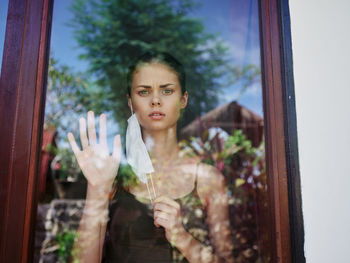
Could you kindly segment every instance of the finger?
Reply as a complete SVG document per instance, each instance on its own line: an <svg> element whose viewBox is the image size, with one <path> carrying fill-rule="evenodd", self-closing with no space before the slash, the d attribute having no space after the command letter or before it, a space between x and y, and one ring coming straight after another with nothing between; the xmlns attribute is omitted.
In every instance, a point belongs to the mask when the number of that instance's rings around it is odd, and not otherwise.
<svg viewBox="0 0 350 263"><path fill-rule="evenodd" d="M172 206L170 206L164 203L159 203L159 202L154 204L154 209L155 213L159 211L162 212L164 212L170 214L175 214L173 215L177 214L178 210Z"/></svg>
<svg viewBox="0 0 350 263"><path fill-rule="evenodd" d="M161 196L157 197L154 201L155 204L158 203L162 202L177 209L180 209L180 205L177 202L170 198L166 196Z"/></svg>
<svg viewBox="0 0 350 263"><path fill-rule="evenodd" d="M102 145L107 145L107 140L106 123L106 116L105 114L101 114L100 116L100 120L99 124L100 132L99 143Z"/></svg>
<svg viewBox="0 0 350 263"><path fill-rule="evenodd" d="M80 150L77 144L76 143L75 139L72 133L69 132L67 136L68 138L68 140L70 144L74 154L77 155L80 151Z"/></svg>
<svg viewBox="0 0 350 263"><path fill-rule="evenodd" d="M88 140L86 132L86 123L85 118L80 118L79 122L80 134L80 138L83 150L87 148L88 146Z"/></svg>
<svg viewBox="0 0 350 263"><path fill-rule="evenodd" d="M154 218L156 219L161 218L165 220L169 221L170 218L168 217L172 216L167 213L159 211L156 211L154 214Z"/></svg>
<svg viewBox="0 0 350 263"><path fill-rule="evenodd" d="M169 229L170 228L169 221L162 218L157 218L154 220L154 224L158 227L161 226L165 228L165 229Z"/></svg>
<svg viewBox="0 0 350 263"><path fill-rule="evenodd" d="M96 135L95 124L94 113L93 111L89 111L88 114L88 134L90 145L95 145L97 144Z"/></svg>
<svg viewBox="0 0 350 263"><path fill-rule="evenodd" d="M113 158L115 158L115 160L119 162L121 157L121 141L120 136L119 134L114 137L113 150Z"/></svg>

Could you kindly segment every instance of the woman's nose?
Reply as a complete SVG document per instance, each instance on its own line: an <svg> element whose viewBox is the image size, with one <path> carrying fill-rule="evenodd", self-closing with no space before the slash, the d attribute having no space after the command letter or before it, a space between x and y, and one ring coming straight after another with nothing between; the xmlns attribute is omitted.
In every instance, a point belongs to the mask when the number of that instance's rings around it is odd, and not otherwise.
<svg viewBox="0 0 350 263"><path fill-rule="evenodd" d="M152 101L151 102L152 106L160 106L161 104L161 102L158 96L153 96Z"/></svg>

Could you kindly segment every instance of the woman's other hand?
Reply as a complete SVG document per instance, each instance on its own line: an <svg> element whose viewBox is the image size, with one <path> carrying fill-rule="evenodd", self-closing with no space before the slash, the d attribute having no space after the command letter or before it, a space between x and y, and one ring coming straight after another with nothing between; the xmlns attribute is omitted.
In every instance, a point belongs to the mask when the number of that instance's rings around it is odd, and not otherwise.
<svg viewBox="0 0 350 263"><path fill-rule="evenodd" d="M78 146L72 133L68 133L68 139L75 156L82 171L87 180L89 185L104 189L110 189L113 183L119 167L121 152L121 143L119 134L114 137L113 150L112 156L110 155L107 143L106 120L106 114L100 114L100 122L99 126L100 130L100 134L99 143L97 143L94 114L94 111L88 111L88 138L86 131L86 122L84 117L79 120L80 132L80 139L82 146L82 151Z"/></svg>
<svg viewBox="0 0 350 263"><path fill-rule="evenodd" d="M181 213L181 208L179 204L171 198L164 196L160 196L154 200L154 223L157 227L161 226L164 227L166 233L166 237L169 242L174 245L175 243L180 241L186 233L186 231L183 226L182 222Z"/></svg>

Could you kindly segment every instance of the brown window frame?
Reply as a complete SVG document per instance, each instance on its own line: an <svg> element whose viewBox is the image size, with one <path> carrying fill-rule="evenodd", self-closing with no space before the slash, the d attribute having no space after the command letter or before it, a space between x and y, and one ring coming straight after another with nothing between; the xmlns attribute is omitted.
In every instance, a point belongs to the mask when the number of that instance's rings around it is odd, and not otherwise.
<svg viewBox="0 0 350 263"><path fill-rule="evenodd" d="M34 229L38 197L38 182L46 91L53 0L9 0L9 4L0 85L0 208L0 262L32 262L33 258ZM295 106L290 25L288 0L259 0L259 6L262 64L266 151L269 197L271 216L270 230L272 241L272 262L295 262L300 263L305 262L304 251L304 234L301 204L300 178L299 171Z"/></svg>

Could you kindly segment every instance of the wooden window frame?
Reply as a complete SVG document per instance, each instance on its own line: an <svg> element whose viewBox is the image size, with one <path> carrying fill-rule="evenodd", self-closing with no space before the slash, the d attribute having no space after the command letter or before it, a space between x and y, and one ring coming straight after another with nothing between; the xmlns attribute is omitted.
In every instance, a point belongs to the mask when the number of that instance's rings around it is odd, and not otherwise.
<svg viewBox="0 0 350 263"><path fill-rule="evenodd" d="M0 85L0 209L0 262L32 262L33 258L34 229L38 199L38 170L40 166L40 159L46 92L53 0L9 0L9 4ZM270 228L272 244L272 262L299 263L305 262L304 251L304 233L302 212L297 140L296 118L293 75L290 23L288 0L259 0L261 46L265 133L270 214L271 221Z"/></svg>

